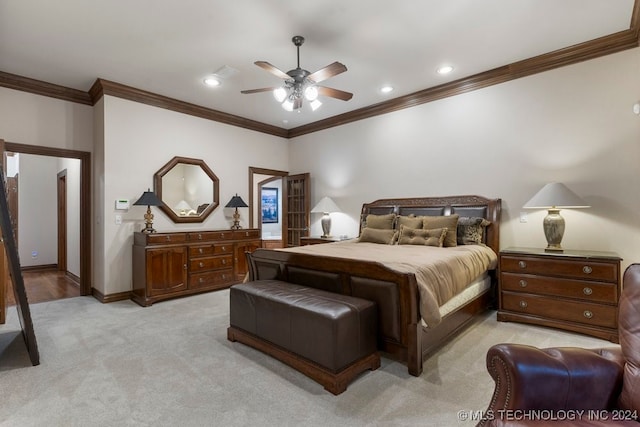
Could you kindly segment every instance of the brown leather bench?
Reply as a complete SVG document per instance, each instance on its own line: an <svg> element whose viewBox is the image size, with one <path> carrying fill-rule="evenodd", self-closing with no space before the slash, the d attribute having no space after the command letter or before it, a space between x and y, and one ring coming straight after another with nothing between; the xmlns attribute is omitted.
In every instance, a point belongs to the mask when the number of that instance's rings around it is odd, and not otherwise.
<svg viewBox="0 0 640 427"><path fill-rule="evenodd" d="M228 339L249 345L291 366L321 384L333 394L343 393L349 382L364 371L377 369L380 365L380 358L376 350L377 309L375 302L276 280L261 280L232 286L230 290L230 326L228 330Z"/></svg>

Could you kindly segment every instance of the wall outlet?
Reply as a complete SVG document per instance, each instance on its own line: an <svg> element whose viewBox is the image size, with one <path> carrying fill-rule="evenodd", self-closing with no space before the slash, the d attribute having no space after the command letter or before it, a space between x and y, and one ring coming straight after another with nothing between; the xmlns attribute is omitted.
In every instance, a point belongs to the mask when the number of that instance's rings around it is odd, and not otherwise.
<svg viewBox="0 0 640 427"><path fill-rule="evenodd" d="M520 223L527 223L528 221L528 216L527 212L520 212Z"/></svg>

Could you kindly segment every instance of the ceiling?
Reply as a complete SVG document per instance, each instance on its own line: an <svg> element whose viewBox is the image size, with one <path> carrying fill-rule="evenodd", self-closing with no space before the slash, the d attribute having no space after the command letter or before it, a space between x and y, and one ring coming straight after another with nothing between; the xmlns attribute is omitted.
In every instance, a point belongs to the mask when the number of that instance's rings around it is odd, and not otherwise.
<svg viewBox="0 0 640 427"><path fill-rule="evenodd" d="M85 91L99 78L281 128L292 129L556 50L630 29L635 0L408 0L391 2L379 0L328 0L315 2L280 0L242 0L237 2L208 0L120 0L98 1L74 0L1 0L0 5L0 71ZM348 71L324 81L323 85L354 93L350 102L321 97L322 107L314 112L307 105L299 112L285 112L269 92L245 95L241 90L275 86L283 81L253 64L257 60L267 61L285 72L296 67L296 49L290 40L296 34L306 39L300 50L300 67L313 72L335 61L345 64ZM236 71L215 89L203 85L203 78L226 66ZM454 71L445 77L436 73L436 68L446 64L453 65ZM382 94L379 90L384 85L394 86L394 92Z"/></svg>

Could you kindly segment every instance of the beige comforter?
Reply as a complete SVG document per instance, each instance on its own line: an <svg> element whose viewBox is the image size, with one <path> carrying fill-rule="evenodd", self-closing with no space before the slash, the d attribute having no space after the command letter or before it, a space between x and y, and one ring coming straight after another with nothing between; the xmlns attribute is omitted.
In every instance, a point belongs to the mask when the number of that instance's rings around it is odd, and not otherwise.
<svg viewBox="0 0 640 427"><path fill-rule="evenodd" d="M427 325L434 326L441 322L439 307L466 288L471 283L489 269L495 269L497 262L497 256L493 250L484 245L465 245L446 248L412 245L387 245L371 243L361 243L354 240L326 244L312 245L283 249L283 250L323 256L372 261L380 263L397 272L415 274L420 296L419 308L421 316Z"/></svg>

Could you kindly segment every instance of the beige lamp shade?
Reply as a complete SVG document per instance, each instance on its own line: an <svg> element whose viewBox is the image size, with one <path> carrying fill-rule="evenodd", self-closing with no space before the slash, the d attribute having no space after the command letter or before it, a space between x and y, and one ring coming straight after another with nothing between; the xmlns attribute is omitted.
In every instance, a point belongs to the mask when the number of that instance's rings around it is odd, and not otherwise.
<svg viewBox="0 0 640 427"><path fill-rule="evenodd" d="M590 206L580 197L562 183L554 182L546 185L527 202L523 207L529 209L554 208L589 208Z"/></svg>
<svg viewBox="0 0 640 427"><path fill-rule="evenodd" d="M561 242L565 229L565 223L564 219L559 213L561 208L569 208L573 209L590 207L586 202L562 183L553 182L546 185L527 202L523 207L527 209L548 209L548 213L543 222L543 228L548 244L544 251L555 252L563 252Z"/></svg>
<svg viewBox="0 0 640 427"><path fill-rule="evenodd" d="M341 212L340 208L339 208L331 198L325 196L315 205L311 211L311 213L323 213L323 218L322 216L321 222L323 233L322 238L326 238L330 237L331 220L330 213L333 212Z"/></svg>

